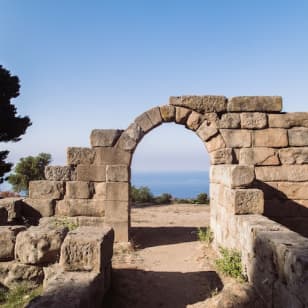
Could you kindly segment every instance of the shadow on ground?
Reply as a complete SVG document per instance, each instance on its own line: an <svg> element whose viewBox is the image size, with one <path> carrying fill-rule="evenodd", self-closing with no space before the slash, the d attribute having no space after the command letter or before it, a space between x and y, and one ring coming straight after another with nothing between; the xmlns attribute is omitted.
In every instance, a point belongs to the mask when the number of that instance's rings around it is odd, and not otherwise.
<svg viewBox="0 0 308 308"><path fill-rule="evenodd" d="M185 273L177 272L157 272L132 269L114 269L112 277L112 285L110 290L105 297L103 307L114 308L155 308L159 307L170 308L184 308L188 305L203 301L222 289L223 285L218 275L213 271L206 271Z"/></svg>
<svg viewBox="0 0 308 308"><path fill-rule="evenodd" d="M141 249L151 247L173 244L196 241L198 240L197 235L197 227L132 227L130 235L136 247Z"/></svg>

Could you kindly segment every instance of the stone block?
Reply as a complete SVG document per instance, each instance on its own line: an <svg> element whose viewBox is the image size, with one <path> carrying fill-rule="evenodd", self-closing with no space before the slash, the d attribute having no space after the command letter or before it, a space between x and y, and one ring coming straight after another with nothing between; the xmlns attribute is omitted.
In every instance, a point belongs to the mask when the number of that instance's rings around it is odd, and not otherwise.
<svg viewBox="0 0 308 308"><path fill-rule="evenodd" d="M64 216L66 217L54 216L52 217L44 217L40 219L39 224L41 226L47 225L56 226L66 226L71 230L77 227L85 226L102 227L106 225L104 217L78 216L70 217Z"/></svg>
<svg viewBox="0 0 308 308"><path fill-rule="evenodd" d="M269 199L265 200L264 210L264 214L268 217L274 217L278 218L279 216L279 222L285 224L283 225L288 225L281 220L286 217L288 218L293 217L304 216L308 214L301 215L301 209L300 211L301 206L294 200L283 199L279 198L275 197L277 198Z"/></svg>
<svg viewBox="0 0 308 308"><path fill-rule="evenodd" d="M207 96L184 96L170 97L169 101L170 105L181 107L185 107L191 109L200 113L221 112L225 112L227 109L227 98L224 96L213 96L209 95Z"/></svg>
<svg viewBox="0 0 308 308"><path fill-rule="evenodd" d="M238 113L227 113L223 114L219 122L219 128L231 129L234 128L240 128L241 121L240 116Z"/></svg>
<svg viewBox="0 0 308 308"><path fill-rule="evenodd" d="M102 228L90 227L81 227L69 232L64 241L61 250L60 265L67 271L89 271L102 272L107 264L111 262L113 252L114 230L107 226Z"/></svg>
<svg viewBox="0 0 308 308"><path fill-rule="evenodd" d="M261 181L268 182L280 181L299 182L308 181L308 165L285 165L281 166L269 166L265 167L265 166L256 167L255 169L256 175L256 179Z"/></svg>
<svg viewBox="0 0 308 308"><path fill-rule="evenodd" d="M220 132L226 144L226 147L231 148L236 148L251 147L251 132L252 131L240 129L242 130L236 129L220 129Z"/></svg>
<svg viewBox="0 0 308 308"><path fill-rule="evenodd" d="M160 112L160 108L159 107L155 107L147 111L147 114L153 126L155 127L159 125L163 122Z"/></svg>
<svg viewBox="0 0 308 308"><path fill-rule="evenodd" d="M232 210L233 213L237 215L250 214L263 214L264 208L264 198L263 193L261 190L257 189L234 189L236 190L232 190L231 195L230 203Z"/></svg>
<svg viewBox="0 0 308 308"><path fill-rule="evenodd" d="M201 114L197 112L193 111L188 117L187 121L186 122L186 127L194 131L196 131L199 127L201 124L203 120L203 118Z"/></svg>
<svg viewBox="0 0 308 308"><path fill-rule="evenodd" d="M210 173L210 179L211 183L222 184L230 188L244 187L250 185L254 181L255 177L254 170L253 166L228 165L217 165L211 166Z"/></svg>
<svg viewBox="0 0 308 308"><path fill-rule="evenodd" d="M225 164L232 164L233 158L233 152L231 148L226 148L224 149L220 149L216 151L210 153L211 163L212 165Z"/></svg>
<svg viewBox="0 0 308 308"><path fill-rule="evenodd" d="M128 201L129 199L129 183L121 182L110 182L106 183L106 200L111 201Z"/></svg>
<svg viewBox="0 0 308 308"><path fill-rule="evenodd" d="M208 151L210 153L226 147L226 145L221 135L219 134L211 138L207 141L205 143L206 148Z"/></svg>
<svg viewBox="0 0 308 308"><path fill-rule="evenodd" d="M0 262L0 283L8 288L13 287L23 282L29 284L29 283L34 286L38 286L42 284L44 277L43 267L37 266L23 264L15 261L10 261L8 262Z"/></svg>
<svg viewBox="0 0 308 308"><path fill-rule="evenodd" d="M288 130L289 145L292 146L308 146L308 128L301 127L297 127Z"/></svg>
<svg viewBox="0 0 308 308"><path fill-rule="evenodd" d="M27 308L40 308L44 307L53 308L63 307L68 308L87 308L102 307L103 297L106 291L106 285L105 276L103 273L91 272L67 272L59 267L55 268L49 267L44 269L45 278L43 287L44 287L43 293L38 297L34 298L27 306Z"/></svg>
<svg viewBox="0 0 308 308"><path fill-rule="evenodd" d="M129 202L127 201L106 201L105 204L105 216L106 222L107 224L110 220L111 222L118 221L128 221L129 215Z"/></svg>
<svg viewBox="0 0 308 308"><path fill-rule="evenodd" d="M279 165L280 163L277 151L272 148L263 148L259 147L261 148L246 148L240 149L239 159L239 163L242 165Z"/></svg>
<svg viewBox="0 0 308 308"><path fill-rule="evenodd" d="M18 233L16 238L15 253L15 258L20 262L24 264L34 264L34 265L54 263L58 261L61 245L68 231L67 227L59 227L61 226L52 227L49 225L44 226L37 226L28 228L26 231Z"/></svg>
<svg viewBox="0 0 308 308"><path fill-rule="evenodd" d="M297 126L300 127L308 127L308 113L306 112L293 112L295 113L276 114L272 114L268 115L269 125L270 127L277 128L289 128Z"/></svg>
<svg viewBox="0 0 308 308"><path fill-rule="evenodd" d="M70 165L87 164L91 164L94 162L95 156L96 153L94 149L87 148L81 147L69 147L67 150L67 164Z"/></svg>
<svg viewBox="0 0 308 308"><path fill-rule="evenodd" d="M291 182L278 182L278 190L283 194L285 198L290 199L303 199L307 200L308 198L308 183L304 182L297 182L299 183Z"/></svg>
<svg viewBox="0 0 308 308"><path fill-rule="evenodd" d="M279 157L282 164L286 164L290 165L295 164L308 164L308 148L306 147L295 147L291 148L279 149Z"/></svg>
<svg viewBox="0 0 308 308"><path fill-rule="evenodd" d="M129 169L127 165L107 165L106 172L106 178L107 182L128 182L130 178L129 173Z"/></svg>
<svg viewBox="0 0 308 308"><path fill-rule="evenodd" d="M282 97L278 96L240 96L238 97L234 97L229 100L227 110L228 108L228 112L246 112L244 111L251 112L280 112L282 109Z"/></svg>
<svg viewBox="0 0 308 308"><path fill-rule="evenodd" d="M171 122L175 121L175 107L173 106L168 105L164 105L160 107L160 113L163 121L167 122Z"/></svg>
<svg viewBox="0 0 308 308"><path fill-rule="evenodd" d="M107 164L105 165L112 164L125 164L130 165L131 159L132 159L132 155L129 151L125 151L117 147L98 147L100 148L95 148L96 155L95 156L94 164L97 165L102 165Z"/></svg>
<svg viewBox="0 0 308 308"><path fill-rule="evenodd" d="M110 147L114 146L123 131L124 130L112 129L93 129L91 133L90 138L91 146L94 147Z"/></svg>
<svg viewBox="0 0 308 308"><path fill-rule="evenodd" d="M38 181L30 181L29 186L29 197L32 199L60 199L63 197L64 193L64 182L62 181L54 181L40 180Z"/></svg>
<svg viewBox="0 0 308 308"><path fill-rule="evenodd" d="M140 127L135 123L133 123L124 131L118 141L118 142L117 146L121 149L125 151L134 151L138 143L142 138L143 137L143 133Z"/></svg>
<svg viewBox="0 0 308 308"><path fill-rule="evenodd" d="M259 112L244 112L240 114L241 120L241 127L247 129L261 129L266 127L268 123L267 122L267 114Z"/></svg>
<svg viewBox="0 0 308 308"><path fill-rule="evenodd" d="M22 198L9 197L11 198L6 198L0 199L0 207L5 209L6 213L2 210L3 216L2 216L4 220L2 221L5 221L6 216L8 222L13 222L17 220L21 217L21 210L22 202Z"/></svg>
<svg viewBox="0 0 308 308"><path fill-rule="evenodd" d="M191 113L191 110L187 108L180 107L176 107L176 109L175 122L179 124L186 124L186 122L188 118Z"/></svg>
<svg viewBox="0 0 308 308"><path fill-rule="evenodd" d="M129 240L129 224L127 220L123 221L108 221L108 224L114 229L115 237L115 242L128 242Z"/></svg>
<svg viewBox="0 0 308 308"><path fill-rule="evenodd" d="M93 198L95 199L99 199L106 200L107 192L107 190L106 183L104 182L100 183L94 183L95 194L94 194Z"/></svg>
<svg viewBox="0 0 308 308"><path fill-rule="evenodd" d="M72 166L46 166L45 169L45 177L47 180L54 181L70 181L75 179L76 175Z"/></svg>
<svg viewBox="0 0 308 308"><path fill-rule="evenodd" d="M57 202L55 212L56 216L68 216L72 217L77 216L90 216L99 217L104 216L105 211L105 207L104 200L98 199L64 199L66 200L61 200Z"/></svg>
<svg viewBox="0 0 308 308"><path fill-rule="evenodd" d="M153 125L147 112L146 112L142 114L135 119L135 123L142 129L143 133L146 133L155 127L155 125Z"/></svg>
<svg viewBox="0 0 308 308"><path fill-rule="evenodd" d="M204 141L207 141L212 137L218 134L218 130L217 130L216 126L215 126L211 124L207 121L204 121L200 126L197 131L197 135Z"/></svg>
<svg viewBox="0 0 308 308"><path fill-rule="evenodd" d="M14 258L14 251L15 247L16 237L18 233L26 230L26 226L0 226L0 261L6 261L13 260Z"/></svg>
<svg viewBox="0 0 308 308"><path fill-rule="evenodd" d="M94 192L94 188L93 183L81 181L71 181L66 184L66 191L65 198L70 199L87 199L91 198Z"/></svg>
<svg viewBox="0 0 308 308"><path fill-rule="evenodd" d="M77 181L90 181L97 182L106 181L106 165L78 165L77 168Z"/></svg>
<svg viewBox="0 0 308 308"><path fill-rule="evenodd" d="M258 147L274 147L272 148L281 147L287 147L288 145L288 141L287 132L285 129L273 128L268 128L270 129L266 129L253 131L253 146Z"/></svg>
<svg viewBox="0 0 308 308"><path fill-rule="evenodd" d="M26 218L26 219L37 220L42 217L49 217L54 215L55 209L55 200L53 199L41 199L25 198L26 199L23 199L22 209L21 207L22 216Z"/></svg>

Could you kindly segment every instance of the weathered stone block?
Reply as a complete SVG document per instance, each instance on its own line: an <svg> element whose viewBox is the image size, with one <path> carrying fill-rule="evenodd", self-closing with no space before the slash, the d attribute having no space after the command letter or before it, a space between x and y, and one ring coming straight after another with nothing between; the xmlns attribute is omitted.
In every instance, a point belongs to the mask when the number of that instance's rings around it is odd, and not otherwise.
<svg viewBox="0 0 308 308"><path fill-rule="evenodd" d="M32 199L60 199L63 197L64 193L64 182L62 181L54 181L40 180L38 181L30 181L29 186L29 197Z"/></svg>
<svg viewBox="0 0 308 308"><path fill-rule="evenodd" d="M308 183L304 182L305 183L299 182L300 183L288 182L278 182L278 190L283 193L286 198L291 199L308 199Z"/></svg>
<svg viewBox="0 0 308 308"><path fill-rule="evenodd" d="M6 261L13 260L14 258L14 251L15 247L16 237L19 232L27 230L25 226L0 226L0 261Z"/></svg>
<svg viewBox="0 0 308 308"><path fill-rule="evenodd" d="M153 126L155 127L161 124L163 120L162 119L160 112L160 108L159 107L155 107L147 111L147 114Z"/></svg>
<svg viewBox="0 0 308 308"><path fill-rule="evenodd" d="M47 225L56 226L68 226L70 230L71 229L75 227L88 226L98 227L102 227L106 225L104 217L79 216L69 217L54 216L52 217L44 217L40 219L39 224L41 226Z"/></svg>
<svg viewBox="0 0 308 308"><path fill-rule="evenodd" d="M239 159L239 163L242 165L279 165L280 163L277 152L272 148L263 148L259 147L261 148L250 148L240 149Z"/></svg>
<svg viewBox="0 0 308 308"><path fill-rule="evenodd" d="M299 182L308 181L308 165L284 165L282 166L276 166L260 167L256 167L255 169L256 175L256 179L266 182L277 181L282 181Z"/></svg>
<svg viewBox="0 0 308 308"><path fill-rule="evenodd" d="M76 175L73 168L70 166L46 166L45 169L45 177L47 180L54 181L70 181L75 179Z"/></svg>
<svg viewBox="0 0 308 308"><path fill-rule="evenodd" d="M199 127L201 124L203 120L203 118L201 114L197 112L193 111L189 116L186 123L186 127L192 130L196 131Z"/></svg>
<svg viewBox="0 0 308 308"><path fill-rule="evenodd" d="M117 146L121 149L125 151L134 151L138 143L142 138L143 137L143 133L140 127L135 123L133 123L124 131L118 141L118 142Z"/></svg>
<svg viewBox="0 0 308 308"><path fill-rule="evenodd" d="M252 166L229 165L228 165L217 165L211 166L210 173L210 179L211 183L215 183L222 184L228 187L233 188L247 186L252 183L255 178L254 169Z"/></svg>
<svg viewBox="0 0 308 308"><path fill-rule="evenodd" d="M238 97L234 97L230 99L229 100L228 104L228 108L227 108L229 112L240 112L244 111L253 112L261 111L266 112L280 112L282 109L282 97L278 96L240 96Z"/></svg>
<svg viewBox="0 0 308 308"><path fill-rule="evenodd" d="M5 207L1 207L0 205L0 225L6 225L8 222L8 213Z"/></svg>
<svg viewBox="0 0 308 308"><path fill-rule="evenodd" d="M31 218L35 220L39 219L41 217L49 217L54 215L55 205L55 200L53 199L40 199L27 198L23 199L23 202L21 210L23 216L27 218Z"/></svg>
<svg viewBox="0 0 308 308"><path fill-rule="evenodd" d="M3 216L2 216L5 222L5 220L4 218L8 218L6 220L9 222L13 222L19 219L21 215L22 198L18 198L12 197L14 198L6 198L0 199L0 207L5 209L6 213L2 210Z"/></svg>
<svg viewBox="0 0 308 308"><path fill-rule="evenodd" d="M197 135L204 141L207 141L212 137L218 134L218 130L217 130L216 126L215 126L211 124L207 121L204 121L200 126L197 131Z"/></svg>
<svg viewBox="0 0 308 308"><path fill-rule="evenodd" d="M129 151L125 151L117 147L99 147L94 149L96 153L94 163L95 165L114 164L125 164L130 165L132 155Z"/></svg>
<svg viewBox="0 0 308 308"><path fill-rule="evenodd" d="M114 228L115 238L115 242L128 242L129 240L129 224L127 220L123 221L108 221L108 225L112 226L113 230Z"/></svg>
<svg viewBox="0 0 308 308"><path fill-rule="evenodd" d="M289 164L287 165L296 164L308 164L308 148L306 147L295 147L291 148L279 149L279 157L282 164Z"/></svg>
<svg viewBox="0 0 308 308"><path fill-rule="evenodd" d="M91 164L94 162L95 156L96 153L94 149L79 147L69 147L67 150L67 164L70 165L87 164Z"/></svg>
<svg viewBox="0 0 308 308"><path fill-rule="evenodd" d="M226 145L221 135L219 134L211 138L207 141L205 143L206 148L210 154L212 152L226 147Z"/></svg>
<svg viewBox="0 0 308 308"><path fill-rule="evenodd" d="M215 165L222 164L232 164L233 158L233 153L231 148L224 148L226 149L221 149L210 153L211 163L211 164Z"/></svg>
<svg viewBox="0 0 308 308"><path fill-rule="evenodd" d="M65 239L61 249L60 265L67 271L89 271L102 272L107 264L109 264L111 260L113 252L114 230L107 226L102 228L88 227L80 227L73 231L70 231Z"/></svg>
<svg viewBox="0 0 308 308"><path fill-rule="evenodd" d="M43 288L44 286L43 294L40 296L33 299L27 306L27 308L40 308L44 307L53 308L63 307L68 308L83 308L102 307L103 297L106 291L106 283L109 283L103 273L91 272L67 272L60 268L49 267L44 269L45 278Z"/></svg>
<svg viewBox="0 0 308 308"><path fill-rule="evenodd" d="M93 183L82 181L71 181L66 184L66 193L65 198L70 199L86 199L91 198L94 192L94 188Z"/></svg>
<svg viewBox="0 0 308 308"><path fill-rule="evenodd" d="M175 107L173 106L168 105L164 105L160 107L160 111L162 118L163 121L167 122L171 122L175 120Z"/></svg>
<svg viewBox="0 0 308 308"><path fill-rule="evenodd" d="M227 113L223 114L219 122L219 128L224 128L228 129L233 128L240 128L241 118L240 120L240 115L237 113Z"/></svg>
<svg viewBox="0 0 308 308"><path fill-rule="evenodd" d="M104 182L100 183L94 183L95 193L93 197L95 199L99 199L106 200L107 192L106 183Z"/></svg>
<svg viewBox="0 0 308 308"><path fill-rule="evenodd" d="M247 130L229 129L220 129L220 132L226 144L226 147L231 148L235 148L250 147L251 145L251 131Z"/></svg>
<svg viewBox="0 0 308 308"><path fill-rule="evenodd" d="M128 182L130 178L129 175L129 169L127 165L107 165L106 172L106 178L107 182Z"/></svg>
<svg viewBox="0 0 308 308"><path fill-rule="evenodd" d="M200 113L219 112L225 112L227 108L227 101L226 97L222 96L212 96L208 95L210 96L186 96L170 97L169 102L172 105L181 107L185 107L191 109Z"/></svg>
<svg viewBox="0 0 308 308"><path fill-rule="evenodd" d="M106 200L111 201L128 201L129 199L129 183L121 182L108 182L110 183L106 183Z"/></svg>
<svg viewBox="0 0 308 308"><path fill-rule="evenodd" d="M186 124L186 122L191 112L191 110L186 108L178 107L176 107L176 111L175 122L179 124Z"/></svg>
<svg viewBox="0 0 308 308"><path fill-rule="evenodd" d="M21 282L30 283L35 286L39 285L43 282L44 276L43 269L39 266L27 265L14 261L10 261L8 262L0 262L0 283L8 288L16 286L16 284L20 284Z"/></svg>
<svg viewBox="0 0 308 308"><path fill-rule="evenodd" d="M241 126L242 128L251 129L261 129L266 127L267 125L267 116L265 113L255 112L245 113L247 112L240 114L241 120Z"/></svg>
<svg viewBox="0 0 308 308"><path fill-rule="evenodd" d="M258 147L287 147L288 145L288 141L287 132L285 129L273 128L268 128L270 129L266 129L253 131L253 146Z"/></svg>
<svg viewBox="0 0 308 308"><path fill-rule="evenodd" d="M308 128L300 127L296 128L293 128L288 130L289 144L291 146L308 146Z"/></svg>
<svg viewBox="0 0 308 308"><path fill-rule="evenodd" d="M257 189L236 189L231 191L231 200L229 201L232 209L233 214L263 214L264 208L264 198L263 193L261 190Z"/></svg>
<svg viewBox="0 0 308 308"><path fill-rule="evenodd" d="M308 127L308 113L306 112L293 112L295 113L277 114L272 114L268 115L269 125L270 127L281 128L289 128L297 126L300 127Z"/></svg>
<svg viewBox="0 0 308 308"><path fill-rule="evenodd" d="M91 133L90 138L91 146L94 147L112 147L116 143L122 132L122 130L112 129L93 129Z"/></svg>
<svg viewBox="0 0 308 308"><path fill-rule="evenodd" d="M77 168L77 180L80 181L90 181L97 182L106 181L106 165L78 165Z"/></svg>
<svg viewBox="0 0 308 308"><path fill-rule="evenodd" d="M106 201L105 204L105 217L107 224L110 220L111 222L118 221L127 221L129 217L128 218L129 212L129 205L128 201Z"/></svg>
<svg viewBox="0 0 308 308"><path fill-rule="evenodd" d="M55 213L58 216L92 216L96 217L104 216L105 211L105 207L104 200L98 199L67 199L63 200L57 201Z"/></svg>
<svg viewBox="0 0 308 308"><path fill-rule="evenodd" d="M155 127L155 125L153 125L150 119L148 114L146 112L144 113L135 119L135 124L136 122L138 126L141 127L142 131L145 133L146 133L151 130L151 129Z"/></svg>
<svg viewBox="0 0 308 308"><path fill-rule="evenodd" d="M59 227L61 226L51 227L50 225L42 226L30 227L27 231L21 232L17 235L16 239L15 252L15 258L20 262L26 264L48 264L57 262L59 258L60 248L63 241L68 231L67 227Z"/></svg>

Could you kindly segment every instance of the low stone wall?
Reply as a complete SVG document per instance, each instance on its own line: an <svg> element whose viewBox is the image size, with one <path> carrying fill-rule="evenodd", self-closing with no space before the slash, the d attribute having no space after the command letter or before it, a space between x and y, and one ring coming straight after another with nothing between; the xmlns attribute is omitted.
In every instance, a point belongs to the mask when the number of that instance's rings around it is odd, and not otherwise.
<svg viewBox="0 0 308 308"><path fill-rule="evenodd" d="M105 225L99 226L83 226L86 220L74 220L69 218L61 219L53 217L41 219L37 226L14 225L17 221L21 219L23 202L21 199L1 199L2 209L9 209L2 218L0 229L0 284L9 289L22 282L26 282L34 287L43 284L43 294L31 302L27 307L56 307L60 304L65 307L101 307L103 297L110 285L111 275L111 260L113 252L114 230Z"/></svg>

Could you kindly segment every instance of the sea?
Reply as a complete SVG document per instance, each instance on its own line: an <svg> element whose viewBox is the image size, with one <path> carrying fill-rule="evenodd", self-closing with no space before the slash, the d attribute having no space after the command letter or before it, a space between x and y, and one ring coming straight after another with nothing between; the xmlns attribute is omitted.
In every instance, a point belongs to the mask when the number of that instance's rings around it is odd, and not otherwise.
<svg viewBox="0 0 308 308"><path fill-rule="evenodd" d="M132 170L131 184L137 187L144 186L150 187L151 192L155 195L159 195L163 193L170 193L173 197L182 198L192 198L196 197L200 193L205 193L209 194L209 173L206 171L165 172L140 172Z"/></svg>

